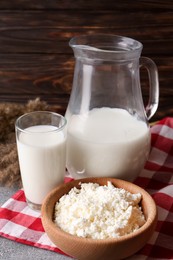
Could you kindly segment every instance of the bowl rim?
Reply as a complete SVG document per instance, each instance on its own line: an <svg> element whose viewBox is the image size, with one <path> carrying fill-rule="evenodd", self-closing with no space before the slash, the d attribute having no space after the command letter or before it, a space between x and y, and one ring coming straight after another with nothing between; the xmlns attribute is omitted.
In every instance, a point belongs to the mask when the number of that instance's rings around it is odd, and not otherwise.
<svg viewBox="0 0 173 260"><path fill-rule="evenodd" d="M114 178L102 177L92 177L90 178L86 178L78 179L65 183L59 185L54 189L48 193L43 202L41 210L41 217L43 225L49 226L50 229L57 233L57 235L61 234L64 238L69 239L75 240L76 242L83 241L88 243L105 244L109 244L120 243L123 241L127 241L142 234L144 230L145 231L146 231L150 229L152 224L153 224L153 232L157 221L157 208L155 203L153 199L149 193L145 190L139 186L133 183L123 180ZM118 184L118 189L120 184L125 184L125 186L127 186L131 187L130 190L133 189L137 189L140 194L141 192L142 198L142 200L144 195L147 199L147 204L150 203L151 205L151 210L148 211L148 215L145 223L140 228L133 232L116 238L95 239L91 238L80 237L76 235L73 235L63 230L57 225L53 222L53 215L51 219L47 216L46 212L46 208L49 202L49 200L55 196L59 190L63 190L64 187L69 187L68 193L73 187L74 187L81 182L82 183L90 182L95 183L93 182L100 184L96 181L100 181L98 180L107 182L109 181L114 182L113 184L116 188L116 184ZM52 215L53 213L53 209L55 208L55 204L64 194L68 194L65 191L57 200L54 204L52 211Z"/></svg>

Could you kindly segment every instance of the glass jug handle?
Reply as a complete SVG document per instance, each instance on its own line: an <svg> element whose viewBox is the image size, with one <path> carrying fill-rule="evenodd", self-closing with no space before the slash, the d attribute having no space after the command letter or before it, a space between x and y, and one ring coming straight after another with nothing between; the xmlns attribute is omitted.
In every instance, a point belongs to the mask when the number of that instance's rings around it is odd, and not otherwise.
<svg viewBox="0 0 173 260"><path fill-rule="evenodd" d="M149 80L149 98L148 103L145 109L148 120L154 115L158 107L159 99L159 83L158 72L156 64L150 58L146 57L141 57L140 60L140 67L142 66L147 69Z"/></svg>

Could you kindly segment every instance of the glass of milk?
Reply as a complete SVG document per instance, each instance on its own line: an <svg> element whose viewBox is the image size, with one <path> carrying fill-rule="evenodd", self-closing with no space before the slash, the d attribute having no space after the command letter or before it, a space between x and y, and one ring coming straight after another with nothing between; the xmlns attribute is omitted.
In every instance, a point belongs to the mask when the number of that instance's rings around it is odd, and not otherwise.
<svg viewBox="0 0 173 260"><path fill-rule="evenodd" d="M17 119L15 125L17 146L20 170L24 190L27 202L30 207L35 210L40 210L43 200L47 193L57 186L58 184L63 183L65 174L66 142L66 119L61 115L53 112L43 111L37 111L29 113L23 115Z"/></svg>

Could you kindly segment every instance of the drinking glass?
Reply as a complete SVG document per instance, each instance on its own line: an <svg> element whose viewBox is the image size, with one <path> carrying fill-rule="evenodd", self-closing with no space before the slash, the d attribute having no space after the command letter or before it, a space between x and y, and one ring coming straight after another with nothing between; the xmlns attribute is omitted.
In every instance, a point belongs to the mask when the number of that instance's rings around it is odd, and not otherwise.
<svg viewBox="0 0 173 260"><path fill-rule="evenodd" d="M66 119L61 115L53 112L45 111L36 111L34 112L28 113L21 116L17 119L15 124L17 148L21 175L24 191L28 205L35 210L40 210L44 198L48 192L64 181L65 171L66 142Z"/></svg>

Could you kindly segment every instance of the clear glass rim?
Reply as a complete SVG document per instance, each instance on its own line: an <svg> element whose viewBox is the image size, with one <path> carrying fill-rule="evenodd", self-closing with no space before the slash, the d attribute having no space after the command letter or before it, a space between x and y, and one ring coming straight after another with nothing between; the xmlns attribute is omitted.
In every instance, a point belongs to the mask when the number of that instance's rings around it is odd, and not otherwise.
<svg viewBox="0 0 173 260"><path fill-rule="evenodd" d="M32 134L44 134L62 131L62 129L66 126L67 122L66 118L62 115L58 113L49 111L31 111L33 112L29 112L22 115L17 118L15 122L15 126L16 130L17 130L24 133L30 134L34 135ZM21 120L28 117L32 115L34 115L35 114L40 114L44 115L42 114L52 115L58 117L62 120L62 124L59 126L54 126L57 128L50 130L49 130L45 132L37 131L39 132L34 132L27 130L25 129L27 128L22 128L20 125Z"/></svg>
<svg viewBox="0 0 173 260"><path fill-rule="evenodd" d="M73 37L69 42L70 47L74 48L78 48L83 50L98 51L110 53L116 53L123 54L129 52L140 51L143 47L142 43L132 38L124 36L109 34L99 34L91 35L93 34L89 35L82 35ZM121 47L121 49L116 50L114 46ZM112 49L106 49L106 47L112 47Z"/></svg>

